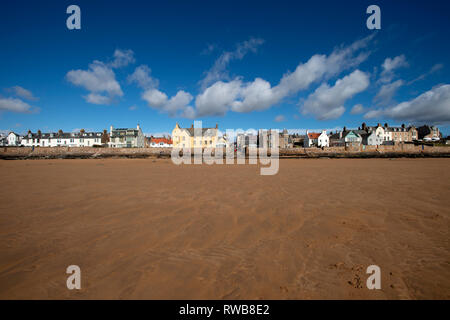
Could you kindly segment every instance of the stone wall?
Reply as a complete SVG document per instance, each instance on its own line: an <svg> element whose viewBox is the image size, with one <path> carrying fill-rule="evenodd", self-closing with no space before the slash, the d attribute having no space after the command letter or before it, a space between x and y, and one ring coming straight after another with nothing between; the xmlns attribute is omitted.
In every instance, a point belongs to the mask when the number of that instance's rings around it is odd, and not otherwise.
<svg viewBox="0 0 450 320"><path fill-rule="evenodd" d="M69 158L105 158L114 157L143 158L170 157L171 153L171 148L104 148L82 147L37 147L33 149L30 147L0 147L0 159L46 159ZM358 157L362 158L371 157L421 157L425 156L442 157L450 157L450 147L438 146L418 146L410 144L403 144L392 146L369 146L347 147L331 147L322 149L318 148L300 148L280 149L279 154L280 158L305 158L328 157ZM225 148L223 149L224 157L226 154Z"/></svg>
<svg viewBox="0 0 450 320"><path fill-rule="evenodd" d="M34 150L30 147L2 147L0 150L0 159L8 159L21 158L25 159L42 158L96 158L119 157L139 158L150 157L170 157L171 148L104 148L82 147L35 147Z"/></svg>

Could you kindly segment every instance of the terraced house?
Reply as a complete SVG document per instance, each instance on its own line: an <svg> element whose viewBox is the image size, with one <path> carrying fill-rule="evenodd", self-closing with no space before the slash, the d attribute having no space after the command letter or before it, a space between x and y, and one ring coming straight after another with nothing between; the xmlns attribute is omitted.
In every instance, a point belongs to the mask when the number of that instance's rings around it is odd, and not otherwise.
<svg viewBox="0 0 450 320"><path fill-rule="evenodd" d="M78 132L71 132L67 133L60 130L54 134L53 132L47 133L42 133L39 129L35 134L30 131L22 138L21 145L28 147L58 147L62 146L71 147L89 147L100 146L104 144L104 142L106 131L102 132L86 132L83 128Z"/></svg>
<svg viewBox="0 0 450 320"><path fill-rule="evenodd" d="M374 127L366 127L363 122L363 129L370 133L375 130L377 136L381 138L383 142L392 142L396 143L405 142L410 142L418 140L418 130L414 126L410 126L406 127L403 123L400 127L391 127L386 123L383 127L378 122L378 125Z"/></svg>
<svg viewBox="0 0 450 320"><path fill-rule="evenodd" d="M181 128L177 122L176 125L172 132L172 139L174 148L215 148L218 140L218 125L214 128L198 128L197 134L195 134L195 129L193 125L189 128Z"/></svg>

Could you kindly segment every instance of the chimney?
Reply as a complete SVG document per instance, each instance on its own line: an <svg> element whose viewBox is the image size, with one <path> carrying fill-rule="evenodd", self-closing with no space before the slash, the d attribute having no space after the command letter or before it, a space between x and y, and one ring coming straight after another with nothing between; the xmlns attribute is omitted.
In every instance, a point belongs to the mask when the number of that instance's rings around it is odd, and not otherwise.
<svg viewBox="0 0 450 320"><path fill-rule="evenodd" d="M111 124L110 129L110 133L112 136L113 127Z"/></svg>
<svg viewBox="0 0 450 320"><path fill-rule="evenodd" d="M216 127L214 128L218 129L218 124L216 122Z"/></svg>
<svg viewBox="0 0 450 320"><path fill-rule="evenodd" d="M140 126L138 122L137 126L137 130L140 130Z"/></svg>
<svg viewBox="0 0 450 320"><path fill-rule="evenodd" d="M193 123L192 125L191 123L191 129L195 128L194 127Z"/></svg>

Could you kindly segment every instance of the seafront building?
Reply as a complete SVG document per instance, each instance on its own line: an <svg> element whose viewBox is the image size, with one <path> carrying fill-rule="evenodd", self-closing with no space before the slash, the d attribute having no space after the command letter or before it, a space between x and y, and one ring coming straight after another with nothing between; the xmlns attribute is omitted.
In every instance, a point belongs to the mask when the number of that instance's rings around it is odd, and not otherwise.
<svg viewBox="0 0 450 320"><path fill-rule="evenodd" d="M112 148L145 148L145 137L141 129L139 123L136 128L118 128L114 129L112 125L110 126L109 139L108 146Z"/></svg>
<svg viewBox="0 0 450 320"><path fill-rule="evenodd" d="M273 148L273 139L274 135L278 135L278 148L284 149L287 148L292 148L293 144L292 135L291 136L285 128L281 132L277 129L268 129L270 130L263 129L258 130L258 147L264 149Z"/></svg>
<svg viewBox="0 0 450 320"><path fill-rule="evenodd" d="M247 132L243 133L238 133L236 137L236 148L239 150L243 150L246 148L257 148L258 146L258 137L256 133L256 132Z"/></svg>
<svg viewBox="0 0 450 320"><path fill-rule="evenodd" d="M173 143L171 139L170 138L162 137L155 137L151 136L149 140L149 144L148 146L152 148L169 148L173 146Z"/></svg>
<svg viewBox="0 0 450 320"><path fill-rule="evenodd" d="M199 131L197 136L193 125L189 128L181 128L177 122L176 125L172 132L172 139L174 148L215 148L218 141L218 125L214 128L202 128L196 129Z"/></svg>
<svg viewBox="0 0 450 320"><path fill-rule="evenodd" d="M69 147L98 147L104 145L106 137L106 132L86 132L83 128L78 132L74 132L66 133L60 130L56 133L43 133L39 130L35 134L30 131L22 138L21 145L28 147L62 147L60 146Z"/></svg>
<svg viewBox="0 0 450 320"><path fill-rule="evenodd" d="M418 128L418 138L424 141L438 141L441 139L441 135L438 128L434 126L431 126L425 125Z"/></svg>
<svg viewBox="0 0 450 320"><path fill-rule="evenodd" d="M6 143L10 146L19 146L21 142L21 136L13 132L9 132L9 133L6 138Z"/></svg>
<svg viewBox="0 0 450 320"><path fill-rule="evenodd" d="M42 133L39 129L36 133L29 131L23 136L11 131L5 136L0 136L0 146L51 147L100 147L123 148L142 148L146 147L157 148L223 148L235 144L237 149L252 147L259 148L271 148L277 134L280 149L299 147L309 148L316 147L321 148L365 145L369 146L390 145L418 142L434 142L442 140L442 135L436 126L424 125L418 128L404 125L393 127L386 124L382 125L379 123L375 126L368 126L364 123L357 129L349 129L345 127L340 131L328 133L323 129L321 133L305 131L307 135L291 134L285 129L281 132L277 129L261 129L252 133L242 131L230 139L225 135L219 135L218 125L214 128L199 128L197 133L193 125L189 128L181 128L177 122L171 136L153 137L145 137L139 124L134 128L115 128L111 126L109 132L88 132L82 129L78 132L62 132L64 131Z"/></svg>

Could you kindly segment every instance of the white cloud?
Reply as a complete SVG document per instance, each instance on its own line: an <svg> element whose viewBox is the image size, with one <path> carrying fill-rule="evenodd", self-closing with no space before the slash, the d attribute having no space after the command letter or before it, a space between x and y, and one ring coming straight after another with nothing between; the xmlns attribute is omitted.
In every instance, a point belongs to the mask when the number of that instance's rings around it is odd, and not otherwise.
<svg viewBox="0 0 450 320"><path fill-rule="evenodd" d="M396 81L388 84L382 85L379 91L375 97L374 97L373 101L381 105L386 105L392 102L392 99L394 95L399 88L404 85L404 81L402 80L398 80Z"/></svg>
<svg viewBox="0 0 450 320"><path fill-rule="evenodd" d="M207 71L204 79L200 83L202 90L206 89L208 86L216 81L227 79L228 80L229 78L227 70L228 64L233 60L241 60L249 52L256 52L258 46L262 45L264 43L264 39L254 38L249 39L249 40L238 43L235 51L223 52L215 62L211 69Z"/></svg>
<svg viewBox="0 0 450 320"><path fill-rule="evenodd" d="M228 82L218 81L205 89L202 93L197 96L196 103L197 112L199 116L210 115L223 115L229 110L237 112L249 112L257 110L265 110L278 103L287 96L298 93L299 91L307 89L310 85L321 80L330 78L345 70L356 67L368 58L369 52L357 52L366 47L368 43L373 37L373 34L346 47L340 47L334 50L329 56L325 55L314 55L304 64L299 64L294 72L285 74L281 79L278 85L274 87L267 81L258 77L254 81L244 83L238 78Z"/></svg>
<svg viewBox="0 0 450 320"><path fill-rule="evenodd" d="M90 93L89 95L83 96L88 103L96 104L101 105L105 105L112 104L114 100L113 98L109 96L105 96L101 94L94 93Z"/></svg>
<svg viewBox="0 0 450 320"><path fill-rule="evenodd" d="M432 89L409 101L403 102L395 106L385 109L372 110L365 115L365 118L385 117L401 121L408 121L418 123L432 123L436 124L443 123L450 123L450 84L446 84Z"/></svg>
<svg viewBox="0 0 450 320"><path fill-rule="evenodd" d="M124 67L130 64L135 62L134 53L132 50L124 50L116 49L114 53L114 60L109 65L113 68L119 68Z"/></svg>
<svg viewBox="0 0 450 320"><path fill-rule="evenodd" d="M38 98L33 95L32 92L20 86L14 86L8 89L8 91L13 92L13 94L19 97L27 100L34 101L38 100Z"/></svg>
<svg viewBox="0 0 450 320"><path fill-rule="evenodd" d="M0 110L16 112L21 113L25 113L32 112L32 107L27 103L17 98L1 98L0 96Z"/></svg>
<svg viewBox="0 0 450 320"><path fill-rule="evenodd" d="M144 90L141 95L142 99L148 103L149 107L156 109L162 112L168 113L172 117L177 116L187 118L195 118L195 111L192 106L189 105L193 98L191 94L182 90L178 91L175 96L170 98L163 92L157 89L159 82L158 80L150 76L151 70L147 65L141 65L134 70L133 74L129 75L127 79L129 83L135 83ZM134 110L131 107L130 110Z"/></svg>
<svg viewBox="0 0 450 320"><path fill-rule="evenodd" d="M394 70L403 67L408 67L409 65L404 55L401 55L394 58L386 58L382 66L383 71L381 73L381 78L378 80L383 83L391 82L394 76Z"/></svg>
<svg viewBox="0 0 450 320"><path fill-rule="evenodd" d="M350 113L353 114L360 114L364 112L364 108L362 104L356 104L352 109Z"/></svg>
<svg viewBox="0 0 450 320"><path fill-rule="evenodd" d="M345 111L344 102L351 98L356 94L366 89L369 84L369 76L360 70L355 70L355 71L341 79L337 80L334 86L332 87L325 83L323 84L312 93L303 104L301 110L303 114L313 114L318 120L326 120L339 118Z"/></svg>
<svg viewBox="0 0 450 320"><path fill-rule="evenodd" d="M181 116L188 117L193 116L192 109L189 105L193 98L192 95L182 90L178 91L177 94L169 99L167 95L157 89L149 89L143 92L142 97L143 100L147 101L148 105L151 107L167 113L171 116Z"/></svg>
<svg viewBox="0 0 450 320"><path fill-rule="evenodd" d="M133 74L129 75L127 79L128 83L135 83L140 87L144 89L155 88L157 88L159 84L158 80L150 76L151 70L147 65L142 65L138 67L137 67L133 73Z"/></svg>
<svg viewBox="0 0 450 320"><path fill-rule="evenodd" d="M279 115L275 117L274 121L277 122L282 122L286 120L284 115Z"/></svg>
<svg viewBox="0 0 450 320"><path fill-rule="evenodd" d="M401 67L405 67L409 65L408 64L404 55L400 55L392 59L393 58L386 58L383 64L382 63L383 72L389 72Z"/></svg>
<svg viewBox="0 0 450 320"><path fill-rule="evenodd" d="M114 70L102 62L98 61L95 61L90 64L88 70L71 70L66 75L66 80L75 85L83 88L90 92L90 94L84 97L87 102L97 104L109 104L113 101L115 97L120 97L124 95L119 84L116 80Z"/></svg>
<svg viewBox="0 0 450 320"><path fill-rule="evenodd" d="M264 110L269 108L280 101L281 97L279 93L271 88L270 82L260 78L256 78L253 82L247 83L240 88L240 95L241 99L237 100L232 103L231 110L237 112L247 112Z"/></svg>
<svg viewBox="0 0 450 320"><path fill-rule="evenodd" d="M280 92L279 94L284 97L289 94L295 93L308 87L314 82L318 81L324 78L327 79L336 75L345 70L356 67L369 57L369 52L362 52L355 56L355 53L359 50L367 46L368 42L374 37L370 36L358 41L347 47L341 47L334 50L329 56L323 55L315 55L311 57L307 63L299 65L294 72L284 75L279 84L274 90Z"/></svg>
<svg viewBox="0 0 450 320"><path fill-rule="evenodd" d="M224 115L227 111L229 107L238 96L240 93L242 82L237 79L229 82L225 82L219 81L215 83L211 86L206 89L202 94L197 95L195 103L196 105L196 111L199 116L218 115Z"/></svg>

